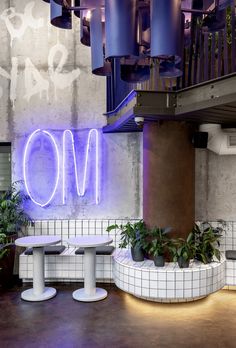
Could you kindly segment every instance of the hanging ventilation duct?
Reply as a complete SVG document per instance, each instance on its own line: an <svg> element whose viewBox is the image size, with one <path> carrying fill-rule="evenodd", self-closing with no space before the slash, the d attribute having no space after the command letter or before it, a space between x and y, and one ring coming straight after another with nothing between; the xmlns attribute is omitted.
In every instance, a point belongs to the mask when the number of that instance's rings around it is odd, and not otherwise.
<svg viewBox="0 0 236 348"><path fill-rule="evenodd" d="M178 59L182 58L181 57L180 37L181 25L181 0L151 0L151 57L165 57L174 56Z"/></svg>
<svg viewBox="0 0 236 348"><path fill-rule="evenodd" d="M215 124L205 124L200 126L200 131L204 132L208 132L208 144L207 148L212 151L219 155L235 155L236 153L236 134L235 129L232 129L232 131L228 130L226 131L222 130L221 125Z"/></svg>
<svg viewBox="0 0 236 348"><path fill-rule="evenodd" d="M105 16L106 20L105 24L106 40L106 58L124 57L131 56L138 56L139 52L137 40L137 0L105 0Z"/></svg>
<svg viewBox="0 0 236 348"><path fill-rule="evenodd" d="M72 23L71 12L66 9L62 6L57 3L56 0L51 0L50 3L50 4L51 24L59 28L66 29L72 29Z"/></svg>
<svg viewBox="0 0 236 348"><path fill-rule="evenodd" d="M90 28L91 48L92 68L92 72L97 75L103 76L107 76L111 75L111 62L107 61L105 61L104 56L104 32L105 28L104 26L104 22L102 22L102 12L101 8L97 8L91 11Z"/></svg>

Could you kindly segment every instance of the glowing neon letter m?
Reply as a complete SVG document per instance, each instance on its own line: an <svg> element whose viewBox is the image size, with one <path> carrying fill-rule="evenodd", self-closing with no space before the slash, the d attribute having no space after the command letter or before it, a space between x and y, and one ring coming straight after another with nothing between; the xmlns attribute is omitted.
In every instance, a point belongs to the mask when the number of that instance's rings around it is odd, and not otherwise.
<svg viewBox="0 0 236 348"><path fill-rule="evenodd" d="M95 164L91 167L94 169L95 179L95 200L97 205L99 202L99 179L100 181L99 174L99 135L97 129L91 129L89 132L86 144L85 150L84 169L81 175L79 177L78 171L76 155L74 140L74 134L69 130L65 130L63 133L63 141L62 174L62 196L63 204L65 204L66 198L66 138L70 138L71 144L75 176L76 188L77 193L79 197L83 197L85 195L87 187L87 178L89 174L88 171L89 166L88 165L91 160L92 151L92 142L94 141L95 146L94 146Z"/></svg>

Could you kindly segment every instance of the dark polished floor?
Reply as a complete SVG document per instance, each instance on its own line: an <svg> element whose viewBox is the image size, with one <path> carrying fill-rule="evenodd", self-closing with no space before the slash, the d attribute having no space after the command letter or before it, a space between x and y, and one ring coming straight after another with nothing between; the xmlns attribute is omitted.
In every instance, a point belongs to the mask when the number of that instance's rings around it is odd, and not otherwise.
<svg viewBox="0 0 236 348"><path fill-rule="evenodd" d="M143 301L122 292L112 285L103 285L109 292L108 299L94 303L83 303L74 301L71 296L72 291L77 288L79 284L61 285L57 284L58 294L55 298L45 302L33 303L22 301L20 297L21 287L16 288L0 293L0 348L54 347L61 348L69 347L78 348L82 347L91 348L95 347L114 348L118 347L125 348L154 347L167 348L209 348L213 347L226 348L236 348L236 292L223 290L195 303L181 304L160 304Z"/></svg>

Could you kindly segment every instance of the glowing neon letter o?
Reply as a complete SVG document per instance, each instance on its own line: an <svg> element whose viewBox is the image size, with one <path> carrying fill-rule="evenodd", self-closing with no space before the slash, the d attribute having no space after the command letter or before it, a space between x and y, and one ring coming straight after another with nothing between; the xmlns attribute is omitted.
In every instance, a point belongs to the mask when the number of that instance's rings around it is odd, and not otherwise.
<svg viewBox="0 0 236 348"><path fill-rule="evenodd" d="M23 173L25 186L27 193L30 198L35 204L40 206L43 207L47 206L51 201L53 198L57 189L59 180L59 166L60 168L59 153L58 148L56 142L54 138L48 131L38 129L32 133L29 137L26 144L24 152L23 163ZM45 203L41 203L35 200L32 196L30 192L28 184L28 180L26 168L27 162L27 156L32 140L37 133L38 133L41 132L49 136L50 140L54 147L56 152L57 164L56 179L52 194L49 198Z"/></svg>

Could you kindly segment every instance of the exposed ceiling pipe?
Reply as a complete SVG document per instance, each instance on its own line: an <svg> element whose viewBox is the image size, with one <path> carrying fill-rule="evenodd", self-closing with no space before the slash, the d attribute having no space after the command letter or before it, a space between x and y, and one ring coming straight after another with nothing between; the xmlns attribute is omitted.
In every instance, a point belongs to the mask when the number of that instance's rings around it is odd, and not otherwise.
<svg viewBox="0 0 236 348"><path fill-rule="evenodd" d="M221 127L221 125L217 124L202 124L204 125L200 125L200 129L199 130L203 132L208 132L208 144L207 148L215 153L219 155L236 155L236 134L235 130L229 131L230 130L224 131Z"/></svg>

